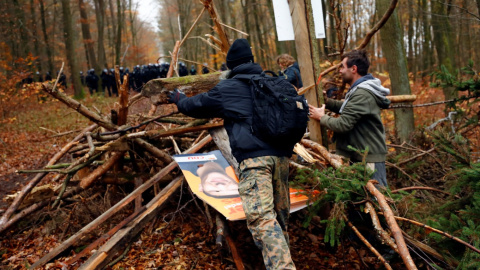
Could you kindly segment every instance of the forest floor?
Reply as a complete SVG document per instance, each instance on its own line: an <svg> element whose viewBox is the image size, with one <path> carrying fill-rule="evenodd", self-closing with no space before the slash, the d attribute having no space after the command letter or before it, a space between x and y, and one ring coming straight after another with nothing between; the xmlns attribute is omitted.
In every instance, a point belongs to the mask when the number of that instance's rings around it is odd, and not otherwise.
<svg viewBox="0 0 480 270"><path fill-rule="evenodd" d="M205 209L199 200L192 197L185 186L181 192L175 196L163 210L161 215L143 231L137 241L131 244L126 255L110 269L235 269L233 260L226 247L220 252L216 249L214 231L204 213ZM33 95L17 100L11 100L9 107L3 110L4 114L0 123L0 199L17 191L31 179L27 176L16 174L15 170L40 168L65 144L79 131L63 136L57 136L65 132L79 130L87 126L89 122L86 118L50 97L45 98ZM34 215L10 230L6 235L0 236L0 269L22 269L30 265L92 220L124 196L125 192L122 188L111 191L101 190L91 191L90 196L85 196L91 201L78 209L49 209ZM291 215L289 231L292 255L298 269L375 269L383 267L371 253L362 245L345 236L340 246L333 248L323 242L324 224L312 224L306 228L302 226L305 213L301 211ZM229 222L231 234L248 269L263 269L261 254L255 246L244 221ZM94 240L94 236L99 236L124 218L133 209L129 209L112 218L110 224L92 234L92 238L76 244L76 248L63 254L62 257L70 257ZM94 107L107 114L115 105L118 99L94 95L81 102L90 107ZM431 97L428 101L435 101L443 98L426 88L417 87L418 94ZM417 120L419 125L432 122L439 117L430 109L429 113ZM393 129L393 109L384 114L387 129ZM10 202L0 200L0 210L2 214ZM392 265L395 269L402 262L393 260ZM51 179L47 177L40 184L48 183ZM96 205L94 210L87 205ZM435 110L443 110L437 106Z"/></svg>

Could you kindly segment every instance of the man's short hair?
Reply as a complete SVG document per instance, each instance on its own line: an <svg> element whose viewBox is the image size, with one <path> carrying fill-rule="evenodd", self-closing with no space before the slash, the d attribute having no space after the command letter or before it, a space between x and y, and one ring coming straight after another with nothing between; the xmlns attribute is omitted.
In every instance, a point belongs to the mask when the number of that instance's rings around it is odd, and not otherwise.
<svg viewBox="0 0 480 270"><path fill-rule="evenodd" d="M280 54L276 59L277 64L281 64L288 67L289 66L295 63L295 59L291 56L288 54Z"/></svg>
<svg viewBox="0 0 480 270"><path fill-rule="evenodd" d="M357 66L357 71L359 75L364 76L368 74L368 71L370 63L368 57L366 50L360 49L362 50L353 50L344 54L342 58L347 58L347 67L352 67L353 65Z"/></svg>

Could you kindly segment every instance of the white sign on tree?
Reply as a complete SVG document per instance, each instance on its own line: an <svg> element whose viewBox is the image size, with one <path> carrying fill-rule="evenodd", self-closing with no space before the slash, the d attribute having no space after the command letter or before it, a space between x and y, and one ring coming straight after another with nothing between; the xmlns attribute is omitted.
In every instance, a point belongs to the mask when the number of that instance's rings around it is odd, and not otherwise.
<svg viewBox="0 0 480 270"><path fill-rule="evenodd" d="M279 41L283 41L294 40L294 32L292 20L289 7L288 0L273 0L273 4L275 17L276 27L278 39ZM325 28L324 24L323 11L322 0L311 0L315 28L315 32L316 38L325 38Z"/></svg>

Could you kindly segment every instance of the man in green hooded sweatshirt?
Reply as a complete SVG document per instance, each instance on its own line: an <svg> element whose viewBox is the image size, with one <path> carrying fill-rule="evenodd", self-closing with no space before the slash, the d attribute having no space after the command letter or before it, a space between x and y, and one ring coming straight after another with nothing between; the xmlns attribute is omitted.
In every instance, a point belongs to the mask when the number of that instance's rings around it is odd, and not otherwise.
<svg viewBox="0 0 480 270"><path fill-rule="evenodd" d="M358 162L362 161L362 155L348 148L349 145L359 150L369 149L366 158L367 166L375 172L372 178L376 180L383 186L388 186L386 179L386 175L385 162L387 151L384 126L381 120L381 109L389 108L390 102L386 97L390 93L389 89L383 87L379 79L373 77L368 71L370 63L367 54L365 50L353 50L343 55L340 71L344 82L351 86L345 97L345 101L340 101L331 99L327 99L326 103L319 108L310 105L310 116L312 119L319 120L321 125L331 129L335 134L337 153L353 162ZM341 115L337 118L331 117L325 114L325 108Z"/></svg>

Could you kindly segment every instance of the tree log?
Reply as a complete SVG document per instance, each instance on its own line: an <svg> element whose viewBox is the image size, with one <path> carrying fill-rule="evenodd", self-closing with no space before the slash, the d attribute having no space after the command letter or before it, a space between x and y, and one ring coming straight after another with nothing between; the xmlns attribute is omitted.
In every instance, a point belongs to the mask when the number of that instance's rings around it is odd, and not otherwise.
<svg viewBox="0 0 480 270"><path fill-rule="evenodd" d="M304 139L302 139L301 142L303 145L311 148L315 150L329 163L335 168L340 168L343 164L342 158L340 156L333 154L330 153L326 148L319 144L310 140Z"/></svg>
<svg viewBox="0 0 480 270"><path fill-rule="evenodd" d="M390 100L393 103L399 103L410 102L414 102L417 98L417 96L415 95L393 95L391 96L386 96L386 98Z"/></svg>
<svg viewBox="0 0 480 270"><path fill-rule="evenodd" d="M167 103L167 95L169 91L172 91L176 88L183 90L187 96L192 96L196 95L200 93L206 92L213 88L220 80L220 76L224 73L220 72L191 76L169 78L163 79L158 79L150 80L142 89L142 95L151 99L152 104L163 104Z"/></svg>
<svg viewBox="0 0 480 270"><path fill-rule="evenodd" d="M371 180L367 183L366 187L369 191L377 200L383 212L386 219L388 225L393 235L397 245L399 253L408 270L418 269L417 268L409 252L402 234L402 232L399 227L395 220L395 216L392 211L385 199L384 195L375 188L374 183L379 183L375 180Z"/></svg>

